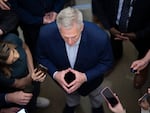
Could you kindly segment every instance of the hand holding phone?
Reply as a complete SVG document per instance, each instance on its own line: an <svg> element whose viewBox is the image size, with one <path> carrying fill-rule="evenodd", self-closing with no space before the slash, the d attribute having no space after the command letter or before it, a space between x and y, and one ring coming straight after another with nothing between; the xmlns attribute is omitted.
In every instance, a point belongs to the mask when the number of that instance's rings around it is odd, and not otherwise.
<svg viewBox="0 0 150 113"><path fill-rule="evenodd" d="M114 107L119 103L117 99L114 95L112 91L109 87L105 87L101 92L101 94L104 98L106 101L106 102L110 103L111 106Z"/></svg>
<svg viewBox="0 0 150 113"><path fill-rule="evenodd" d="M39 64L37 68L37 71L41 71L45 73L45 75L48 71L48 68L44 66L41 64Z"/></svg>

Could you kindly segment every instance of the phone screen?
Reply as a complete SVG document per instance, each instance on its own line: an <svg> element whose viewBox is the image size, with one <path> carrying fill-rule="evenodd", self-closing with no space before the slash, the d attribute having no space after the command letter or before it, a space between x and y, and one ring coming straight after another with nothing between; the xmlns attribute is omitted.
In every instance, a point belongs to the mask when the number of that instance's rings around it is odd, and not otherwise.
<svg viewBox="0 0 150 113"><path fill-rule="evenodd" d="M113 107L118 104L118 101L114 95L110 88L107 87L103 89L101 93L102 93L102 94L106 100L106 101L110 103L112 107Z"/></svg>

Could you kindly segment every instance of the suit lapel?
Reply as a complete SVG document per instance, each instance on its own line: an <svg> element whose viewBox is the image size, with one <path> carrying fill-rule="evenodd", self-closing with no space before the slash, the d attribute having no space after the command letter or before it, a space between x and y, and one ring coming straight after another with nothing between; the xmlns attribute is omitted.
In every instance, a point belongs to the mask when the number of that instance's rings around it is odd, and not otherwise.
<svg viewBox="0 0 150 113"><path fill-rule="evenodd" d="M87 47L86 44L87 46L86 42L87 44L86 38L87 38L86 34L83 33L81 37L81 39L78 50L76 59L74 67L75 69L78 68L79 70L79 66L83 66L84 65L82 61L82 59L84 59L83 55L84 56L85 53L86 55L86 51L84 50L88 50L85 48Z"/></svg>

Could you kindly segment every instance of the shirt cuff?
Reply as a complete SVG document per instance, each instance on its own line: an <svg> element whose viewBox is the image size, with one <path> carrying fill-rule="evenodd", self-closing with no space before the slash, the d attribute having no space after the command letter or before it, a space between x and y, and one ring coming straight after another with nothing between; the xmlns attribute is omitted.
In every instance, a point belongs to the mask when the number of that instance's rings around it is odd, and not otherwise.
<svg viewBox="0 0 150 113"><path fill-rule="evenodd" d="M53 78L53 80L58 72L57 70L55 73L54 71Z"/></svg>

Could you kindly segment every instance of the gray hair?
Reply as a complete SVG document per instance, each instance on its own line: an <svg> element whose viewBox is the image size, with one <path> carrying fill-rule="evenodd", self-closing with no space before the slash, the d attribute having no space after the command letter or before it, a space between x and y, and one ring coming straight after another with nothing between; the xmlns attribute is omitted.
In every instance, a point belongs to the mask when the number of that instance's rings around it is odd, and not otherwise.
<svg viewBox="0 0 150 113"><path fill-rule="evenodd" d="M67 29L71 28L73 24L73 23L77 23L79 26L83 25L83 16L81 12L82 11L80 11L77 9L69 7L66 8L61 11L60 12L57 16L56 22L59 29L61 25L62 26L66 28Z"/></svg>

